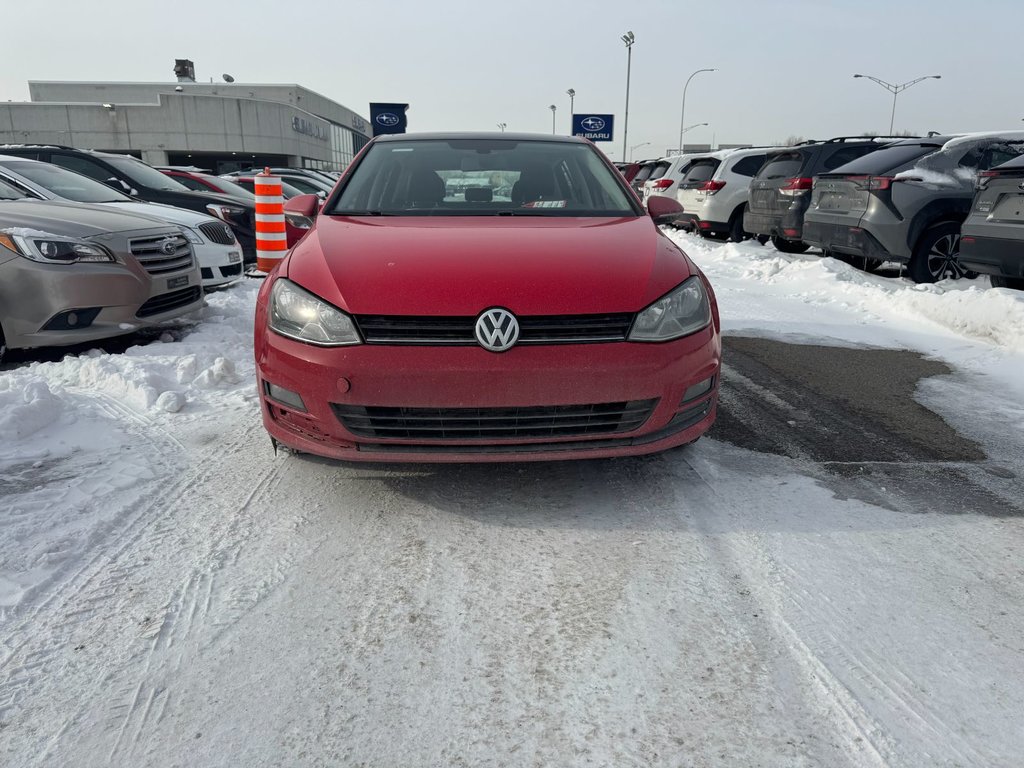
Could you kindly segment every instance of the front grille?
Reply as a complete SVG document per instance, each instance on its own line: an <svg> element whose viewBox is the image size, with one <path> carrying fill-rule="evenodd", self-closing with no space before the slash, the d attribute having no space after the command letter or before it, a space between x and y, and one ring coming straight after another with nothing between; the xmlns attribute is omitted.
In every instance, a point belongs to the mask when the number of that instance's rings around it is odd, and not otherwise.
<svg viewBox="0 0 1024 768"><path fill-rule="evenodd" d="M139 309L136 314L141 318L163 313L192 303L200 299L201 289L197 286L183 289L156 296L146 301Z"/></svg>
<svg viewBox="0 0 1024 768"><path fill-rule="evenodd" d="M162 274L182 270L192 266L193 260L191 248L187 239L182 234L166 234L156 236L130 240L131 253L150 274ZM164 251L164 245L169 242L173 244L173 248L169 254Z"/></svg>
<svg viewBox="0 0 1024 768"><path fill-rule="evenodd" d="M332 404L335 415L346 429L357 436L373 438L449 440L484 439L547 438L610 434L628 432L638 428L650 417L658 399L640 401L579 405L498 408L415 408L360 406Z"/></svg>
<svg viewBox="0 0 1024 768"><path fill-rule="evenodd" d="M229 226L221 222L211 221L199 225L198 229L205 237L213 243L225 245L230 245L235 243L235 238Z"/></svg>
<svg viewBox="0 0 1024 768"><path fill-rule="evenodd" d="M361 315L355 318L367 344L416 345L476 345L475 331L476 317L395 316ZM634 316L631 312L614 314L588 315L523 316L517 318L520 326L519 344L546 344L620 342L625 340Z"/></svg>

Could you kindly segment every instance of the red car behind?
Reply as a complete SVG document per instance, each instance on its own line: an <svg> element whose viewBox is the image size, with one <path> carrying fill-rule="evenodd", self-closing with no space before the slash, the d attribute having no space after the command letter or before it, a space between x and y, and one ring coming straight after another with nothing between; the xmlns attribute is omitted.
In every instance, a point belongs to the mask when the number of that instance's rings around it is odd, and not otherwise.
<svg viewBox="0 0 1024 768"><path fill-rule="evenodd" d="M292 199L287 207L314 220L312 229L264 282L256 308L255 355L264 424L274 440L297 450L347 461L503 461L622 456L649 453L692 442L711 427L716 414L721 349L717 306L710 284L689 258L659 231L652 217L678 214L678 204L665 197L647 216L623 179L590 143L578 138L506 134L430 134L378 137L363 150L320 212L314 195Z"/></svg>

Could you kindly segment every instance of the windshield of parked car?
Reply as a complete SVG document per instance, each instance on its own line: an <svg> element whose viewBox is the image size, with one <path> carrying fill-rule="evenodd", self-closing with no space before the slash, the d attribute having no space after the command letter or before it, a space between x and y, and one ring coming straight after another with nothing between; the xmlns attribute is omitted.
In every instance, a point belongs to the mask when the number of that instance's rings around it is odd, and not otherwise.
<svg viewBox="0 0 1024 768"><path fill-rule="evenodd" d="M373 145L355 169L328 213L340 215L523 215L560 217L577 216L634 216L642 213L630 200L619 174L603 161L591 145L576 142L487 138L475 139L382 141Z"/></svg>
<svg viewBox="0 0 1024 768"><path fill-rule="evenodd" d="M213 176L206 174L196 174L199 176L217 189L221 193L229 195L248 202L252 202L254 198L254 193L244 188L234 181L226 178Z"/></svg>
<svg viewBox="0 0 1024 768"><path fill-rule="evenodd" d="M104 156L104 160L141 186L157 190L181 192L189 192L188 188L163 173L140 161L128 156Z"/></svg>
<svg viewBox="0 0 1024 768"><path fill-rule="evenodd" d="M25 193L13 186L1 180L0 181L0 200L18 200L25 199L26 197Z"/></svg>
<svg viewBox="0 0 1024 768"><path fill-rule="evenodd" d="M80 174L52 164L33 161L13 161L4 163L4 167L59 197L68 200L82 203L131 202L132 198L122 194L99 182Z"/></svg>

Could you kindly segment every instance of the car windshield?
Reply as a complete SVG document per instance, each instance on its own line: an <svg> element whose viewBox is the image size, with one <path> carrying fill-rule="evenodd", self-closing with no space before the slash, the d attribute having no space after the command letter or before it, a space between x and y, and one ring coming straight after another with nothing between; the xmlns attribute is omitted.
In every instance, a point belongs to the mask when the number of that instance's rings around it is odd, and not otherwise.
<svg viewBox="0 0 1024 768"><path fill-rule="evenodd" d="M339 215L520 215L561 217L578 216L634 216L639 214L623 188L620 176L601 160L596 150L588 144L562 141L487 138L474 139L382 141L374 144L353 172L329 213Z"/></svg>
<svg viewBox="0 0 1024 768"><path fill-rule="evenodd" d="M20 190L4 181L0 180L0 200L18 200L25 199L26 195Z"/></svg>
<svg viewBox="0 0 1024 768"><path fill-rule="evenodd" d="M254 198L253 192L244 188L234 181L225 178L212 176L205 174L197 174L210 184L217 188L219 192L229 195L248 202L252 202Z"/></svg>
<svg viewBox="0 0 1024 768"><path fill-rule="evenodd" d="M129 156L117 156L109 155L104 157L104 160L141 186L157 190L181 192L189 192L188 188L166 175L146 164Z"/></svg>
<svg viewBox="0 0 1024 768"><path fill-rule="evenodd" d="M80 174L52 164L34 161L4 162L6 168L61 198L80 203L129 202L133 199L122 194L101 183Z"/></svg>

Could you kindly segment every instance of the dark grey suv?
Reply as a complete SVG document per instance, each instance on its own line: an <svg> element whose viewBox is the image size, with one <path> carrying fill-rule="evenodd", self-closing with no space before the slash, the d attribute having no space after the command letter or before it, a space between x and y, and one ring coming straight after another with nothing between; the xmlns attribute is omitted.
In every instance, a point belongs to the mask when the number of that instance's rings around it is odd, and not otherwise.
<svg viewBox="0 0 1024 768"><path fill-rule="evenodd" d="M778 250L789 253L801 253L809 248L803 240L803 218L808 208L814 176L829 172L854 160L875 151L893 141L893 137L838 137L827 141L806 142L768 154L767 161L751 182L748 204L743 220L744 229L755 236L770 237Z"/></svg>
<svg viewBox="0 0 1024 768"><path fill-rule="evenodd" d="M810 208L805 216L804 241L830 251L863 260L868 268L889 260L906 263L909 278L921 283L962 276L968 271L959 261L961 227L971 208L977 174L1024 154L1024 132L1008 132L902 141L820 177L815 182Z"/></svg>
<svg viewBox="0 0 1024 768"><path fill-rule="evenodd" d="M960 260L964 267L990 275L993 286L1024 290L1024 154L991 170L978 173L977 190L969 216L962 229Z"/></svg>

